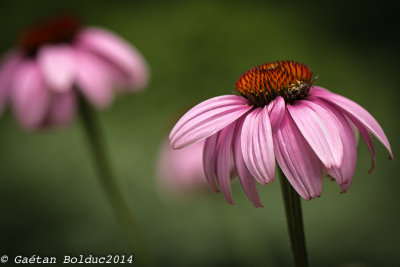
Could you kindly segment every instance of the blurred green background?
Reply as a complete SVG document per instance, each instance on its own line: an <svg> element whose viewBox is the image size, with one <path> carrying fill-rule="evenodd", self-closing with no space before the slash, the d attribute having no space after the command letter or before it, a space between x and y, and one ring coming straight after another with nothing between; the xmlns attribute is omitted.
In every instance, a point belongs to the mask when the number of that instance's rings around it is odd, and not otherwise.
<svg viewBox="0 0 400 267"><path fill-rule="evenodd" d="M110 109L98 113L114 168L124 192L138 220L155 261L161 266L285 266L291 264L289 245L279 182L259 188L264 208L256 209L247 200L237 180L232 183L236 206L229 206L221 195L213 193L208 188L193 195L181 196L160 192L155 175L155 165L160 145L181 111L207 98L232 92L237 78L252 66L279 59L289 59L306 63L319 78L317 84L353 99L370 111L381 124L391 143L396 160L390 162L384 147L375 140L377 163L375 171L369 175L370 156L364 143L360 141L357 167L353 183L346 194L340 194L339 186L325 179L322 198L302 202L310 261L312 266L400 266L399 166L397 161L399 148L399 55L396 39L399 33L399 25L395 8L379 3L336 1L331 3L315 1L298 2L262 1L187 1L177 2L155 1L7 1L0 4L0 52L4 53L14 45L20 31L30 24L54 13L69 11L78 14L86 24L109 28L128 40L142 52L151 67L151 82L143 93L119 96ZM65 129L26 134L19 127L8 110L0 119L0 254L30 256L34 254L45 256L89 254L98 255L129 253L129 246L99 185L79 119Z"/></svg>

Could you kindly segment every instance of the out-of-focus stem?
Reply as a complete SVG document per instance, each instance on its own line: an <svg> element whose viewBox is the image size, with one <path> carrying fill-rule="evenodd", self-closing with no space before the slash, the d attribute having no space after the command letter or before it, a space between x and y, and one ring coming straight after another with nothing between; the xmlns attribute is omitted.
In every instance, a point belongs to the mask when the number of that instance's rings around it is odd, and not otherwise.
<svg viewBox="0 0 400 267"><path fill-rule="evenodd" d="M136 224L130 208L127 204L113 174L103 143L101 132L93 109L82 96L79 100L79 109L85 134L90 147L100 183L109 200L111 205L125 232L126 233L134 251L134 260L138 266L150 266L149 255L140 232Z"/></svg>

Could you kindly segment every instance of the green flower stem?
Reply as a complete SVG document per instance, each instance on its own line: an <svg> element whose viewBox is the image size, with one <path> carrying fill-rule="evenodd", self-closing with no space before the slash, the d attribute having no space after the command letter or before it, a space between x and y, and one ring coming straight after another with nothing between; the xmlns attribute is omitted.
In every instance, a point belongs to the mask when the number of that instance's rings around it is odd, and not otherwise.
<svg viewBox="0 0 400 267"><path fill-rule="evenodd" d="M281 184L281 188L284 202L288 228L290 240L294 263L295 267L305 267L309 266L308 262L303 223L301 206L300 197L293 187L291 185L285 176L280 168L279 169L280 178Z"/></svg>
<svg viewBox="0 0 400 267"><path fill-rule="evenodd" d="M137 266L150 266L149 256L140 233L135 223L134 218L129 207L126 202L114 176L106 153L103 144L100 129L95 114L93 110L83 97L80 97L79 102L79 109L84 129L92 154L94 162L96 166L100 183L108 197L111 205L114 211L126 233L132 246L134 254L134 260Z"/></svg>

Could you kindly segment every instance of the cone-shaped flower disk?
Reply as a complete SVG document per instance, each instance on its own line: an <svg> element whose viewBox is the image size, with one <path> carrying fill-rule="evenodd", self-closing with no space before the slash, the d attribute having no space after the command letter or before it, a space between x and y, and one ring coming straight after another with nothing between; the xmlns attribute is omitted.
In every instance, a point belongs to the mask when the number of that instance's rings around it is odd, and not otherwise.
<svg viewBox="0 0 400 267"><path fill-rule="evenodd" d="M291 184L302 198L308 200L321 195L323 174L327 174L337 181L343 192L347 190L353 178L357 159L356 144L357 128L364 139L372 155L372 165L370 171L374 168L375 160L374 149L370 132L388 149L391 159L392 154L389 142L377 121L362 107L349 99L313 85L312 73L307 66L289 61L278 61L255 67L242 75L235 84L238 95L227 95L215 97L199 104L187 112L177 123L170 133L170 143L175 150L205 140L203 159L204 170L211 188L216 191L218 186L229 203L233 205L229 163L233 157L237 174L246 194L254 206L258 207L262 206L257 191L255 181L263 185L273 181L276 161Z"/></svg>
<svg viewBox="0 0 400 267"><path fill-rule="evenodd" d="M74 16L62 16L55 19L29 29L22 34L19 41L19 46L5 56L0 66L0 112L9 101L21 125L26 128L33 129L49 126L63 125L68 122L74 117L76 106L76 93L81 93L93 105L99 108L103 108L109 105L113 98L113 87L136 89L142 88L147 82L148 78L147 64L139 52L125 41L110 31L99 28L83 28Z"/></svg>

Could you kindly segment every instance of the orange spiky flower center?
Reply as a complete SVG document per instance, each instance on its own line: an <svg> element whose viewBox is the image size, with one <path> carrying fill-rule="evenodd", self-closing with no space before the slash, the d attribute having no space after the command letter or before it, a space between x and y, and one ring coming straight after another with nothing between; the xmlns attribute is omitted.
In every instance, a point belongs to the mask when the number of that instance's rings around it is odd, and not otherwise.
<svg viewBox="0 0 400 267"><path fill-rule="evenodd" d="M18 43L27 56L35 56L37 52L42 45L49 44L70 43L74 41L76 34L80 28L80 22L75 16L71 15L63 15L51 19L34 26L27 29L21 34L19 38Z"/></svg>
<svg viewBox="0 0 400 267"><path fill-rule="evenodd" d="M297 62L289 61L277 61L257 66L244 73L237 81L235 87L239 94L247 98L256 106L264 106L274 99L278 96L282 96L286 102L291 103L296 100L305 98L308 94L313 81L311 81L312 73L310 69L305 65Z"/></svg>

